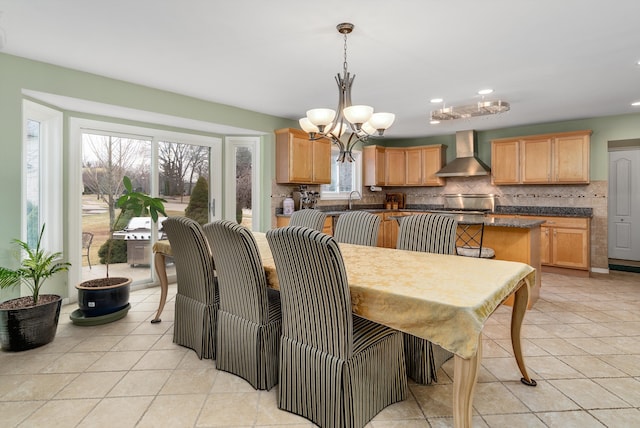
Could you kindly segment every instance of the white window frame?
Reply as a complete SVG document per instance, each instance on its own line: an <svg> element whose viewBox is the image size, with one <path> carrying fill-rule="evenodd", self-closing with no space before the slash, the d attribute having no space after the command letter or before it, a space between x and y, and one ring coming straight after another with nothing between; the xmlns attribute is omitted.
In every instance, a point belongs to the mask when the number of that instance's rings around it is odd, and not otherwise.
<svg viewBox="0 0 640 428"><path fill-rule="evenodd" d="M71 117L69 121L69 175L68 182L69 202L68 225L79 225L75 227L71 227L66 231L69 238L69 260L73 262L69 272L69 296L72 302L76 300L75 285L79 283L82 277L81 255L82 251L81 244L82 204L81 197L82 179L81 138L83 132L100 131L115 135L119 134L129 137L136 136L152 140L151 185L151 195L158 195L159 190L157 157L158 143L164 141L206 146L211 147L210 171L222 171L222 138L168 131L162 129L127 125L114 122L110 122ZM210 177L212 182L209 187L211 205L215 206L214 196L222 195L222 174L218 177ZM215 212L210 211L210 221L221 219L220 211L217 206ZM153 283L158 281L155 269L151 269Z"/></svg>
<svg viewBox="0 0 640 428"><path fill-rule="evenodd" d="M351 191L335 192L325 190L327 186L322 184L320 191L320 196L322 200L349 200L349 194L353 191L358 191L362 196L362 151L354 150L352 152L354 159L353 165L354 169L353 173L354 181L353 187ZM332 145L331 162L331 169L335 168L337 163L335 159L339 153L339 149ZM333 170L331 176L334 177Z"/></svg>
<svg viewBox="0 0 640 428"><path fill-rule="evenodd" d="M27 100L23 100L23 142L28 138L27 120L34 120L40 122L39 161L39 185L40 189L39 202L39 228L46 224L42 242L45 249L52 252L63 252L63 193L62 189L63 177L63 113L40 104ZM22 196L22 218L26 220L27 191L26 179L23 179L21 192ZM22 176L26 178L26 158L27 154L23 143L22 157ZM27 237L27 222L23 221L21 228L22 239L26 241Z"/></svg>
<svg viewBox="0 0 640 428"><path fill-rule="evenodd" d="M235 221L236 217L235 207L236 203L236 188L235 147L248 147L252 153L252 198L251 202L252 206L252 230L256 231L260 230L260 200L262 192L260 188L259 181L261 174L260 166L261 162L260 145L261 138L258 136L227 136L225 139L225 164L226 168L225 187L225 210L224 217L226 220Z"/></svg>

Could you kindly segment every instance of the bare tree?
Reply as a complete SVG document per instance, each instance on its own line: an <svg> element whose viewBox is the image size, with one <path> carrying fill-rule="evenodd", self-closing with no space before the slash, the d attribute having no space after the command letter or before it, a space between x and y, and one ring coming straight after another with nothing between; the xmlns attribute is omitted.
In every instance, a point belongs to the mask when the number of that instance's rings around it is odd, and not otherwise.
<svg viewBox="0 0 640 428"><path fill-rule="evenodd" d="M165 194L170 195L180 195L181 200L185 193L190 194L192 186L199 176L203 175L209 177L205 172L208 167L208 148L200 146L178 143L163 142L159 146L159 162L163 184L162 184ZM185 184L188 184L188 188L185 188Z"/></svg>
<svg viewBox="0 0 640 428"><path fill-rule="evenodd" d="M115 136L84 133L83 138L83 183L86 189L94 193L107 204L109 212L110 228L114 227L115 215L115 203L124 190L123 183L123 177L131 171L148 171L148 164L149 152L147 144L139 144L140 140L134 140ZM147 168L143 168L146 162Z"/></svg>

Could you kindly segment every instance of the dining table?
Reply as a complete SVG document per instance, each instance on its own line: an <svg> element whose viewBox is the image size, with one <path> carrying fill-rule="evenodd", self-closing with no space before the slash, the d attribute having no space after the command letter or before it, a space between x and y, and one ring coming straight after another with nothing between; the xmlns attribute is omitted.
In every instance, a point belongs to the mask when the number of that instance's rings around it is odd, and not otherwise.
<svg viewBox="0 0 640 428"><path fill-rule="evenodd" d="M352 309L355 314L406 333L429 340L454 353L453 400L454 427L471 427L473 396L481 360L482 330L490 315L510 296L514 296L511 321L511 338L515 359L522 376L520 381L533 387L537 383L528 375L523 357L520 336L522 322L527 308L530 286L535 283L536 270L525 263L437 254L339 243L350 288ZM157 241L153 246L155 265L161 287L161 297L158 310L152 322L158 322L166 301L168 285L165 257L172 255L170 241ZM279 289L276 267L264 232L253 232L261 257L269 287Z"/></svg>

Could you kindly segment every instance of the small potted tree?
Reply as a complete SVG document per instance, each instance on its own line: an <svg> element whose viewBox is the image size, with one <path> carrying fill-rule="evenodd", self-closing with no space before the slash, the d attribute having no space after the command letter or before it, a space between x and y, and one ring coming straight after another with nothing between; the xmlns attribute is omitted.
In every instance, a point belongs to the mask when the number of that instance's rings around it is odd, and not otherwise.
<svg viewBox="0 0 640 428"><path fill-rule="evenodd" d="M88 280L77 285L79 310L74 311L70 317L75 324L84 325L94 325L113 321L125 316L129 308L129 295L131 278L125 277L109 277L109 270L114 232L115 227L126 213L130 212L136 217L147 215L156 223L160 214L166 216L164 205L165 199L152 197L141 192L134 191L129 177L125 176L123 182L125 189L125 194L118 199L117 206L120 210L116 219L110 229L110 237L105 258L106 272L106 277Z"/></svg>
<svg viewBox="0 0 640 428"><path fill-rule="evenodd" d="M18 245L25 257L21 260L19 268L15 269L0 267L0 288L4 288L16 286L23 284L29 288L31 295L8 300L0 304L0 347L6 351L20 351L30 349L44 345L52 341L55 337L59 316L62 298L58 295L50 294L39 294L46 279L61 271L67 271L70 263L59 260L63 254L59 252L49 253L42 248L42 239L45 228L43 224L34 249L26 242L16 239L12 241Z"/></svg>

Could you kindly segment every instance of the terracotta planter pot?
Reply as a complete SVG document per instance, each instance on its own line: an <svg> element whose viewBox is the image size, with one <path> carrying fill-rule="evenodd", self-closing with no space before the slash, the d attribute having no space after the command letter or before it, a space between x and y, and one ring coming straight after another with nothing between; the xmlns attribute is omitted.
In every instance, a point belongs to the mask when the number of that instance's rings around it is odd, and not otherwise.
<svg viewBox="0 0 640 428"><path fill-rule="evenodd" d="M95 280L86 281L76 286L78 293L78 304L79 308L85 317L94 317L101 316L120 311L128 305L130 290L131 278L122 278L108 278L114 283L109 285L95 286Z"/></svg>
<svg viewBox="0 0 640 428"><path fill-rule="evenodd" d="M56 300L43 304L35 306L16 309L0 309L0 347L5 351L22 351L38 347L49 343L54 339L58 323L62 298L56 295Z"/></svg>

